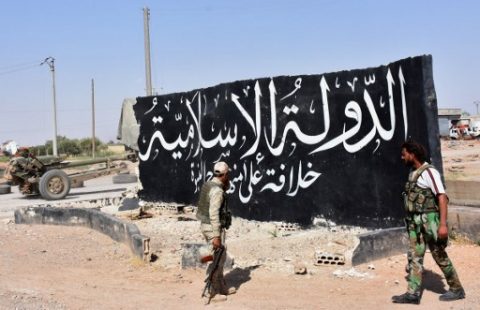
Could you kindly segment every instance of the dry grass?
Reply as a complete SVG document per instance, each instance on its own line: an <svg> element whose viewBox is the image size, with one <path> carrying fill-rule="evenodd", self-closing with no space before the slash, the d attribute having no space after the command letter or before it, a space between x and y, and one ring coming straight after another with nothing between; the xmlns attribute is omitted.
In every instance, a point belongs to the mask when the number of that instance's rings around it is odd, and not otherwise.
<svg viewBox="0 0 480 310"><path fill-rule="evenodd" d="M133 267L138 268L142 268L148 265L147 264L144 260L143 260L138 257L133 257L130 259L130 263Z"/></svg>
<svg viewBox="0 0 480 310"><path fill-rule="evenodd" d="M452 230L449 235L449 239L453 244L462 245L480 245L480 240L475 241L469 238L469 237L454 230Z"/></svg>

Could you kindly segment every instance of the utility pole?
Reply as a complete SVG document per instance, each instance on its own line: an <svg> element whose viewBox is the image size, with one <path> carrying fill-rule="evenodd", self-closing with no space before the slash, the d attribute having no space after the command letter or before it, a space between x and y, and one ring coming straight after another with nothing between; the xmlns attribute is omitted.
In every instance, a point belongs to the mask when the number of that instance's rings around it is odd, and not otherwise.
<svg viewBox="0 0 480 310"><path fill-rule="evenodd" d="M94 84L94 80L92 77L91 82L91 93L92 113L92 158L95 158L96 145L95 136L95 93Z"/></svg>
<svg viewBox="0 0 480 310"><path fill-rule="evenodd" d="M52 77L53 97L53 111L54 127L53 148L53 154L54 156L58 156L57 145L57 123L56 102L56 98L55 77L55 67L54 63L55 59L52 57L48 57L39 65L42 65L46 63L49 66L52 73Z"/></svg>
<svg viewBox="0 0 480 310"><path fill-rule="evenodd" d="M480 101L477 100L472 103L476 105L476 115L479 115L479 107Z"/></svg>
<svg viewBox="0 0 480 310"><path fill-rule="evenodd" d="M152 96L153 94L152 90L151 73L150 49L150 44L149 25L149 21L150 11L148 7L144 7L143 11L144 19L144 28L145 60L146 82L146 95L148 96Z"/></svg>

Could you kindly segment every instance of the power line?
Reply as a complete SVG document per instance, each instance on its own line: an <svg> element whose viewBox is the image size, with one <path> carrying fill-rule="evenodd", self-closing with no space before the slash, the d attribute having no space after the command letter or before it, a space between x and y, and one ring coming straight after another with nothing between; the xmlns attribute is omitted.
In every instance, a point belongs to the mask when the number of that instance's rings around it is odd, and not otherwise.
<svg viewBox="0 0 480 310"><path fill-rule="evenodd" d="M188 8L184 8L163 6L159 9L150 9L154 12L168 13L169 14L174 13L191 12L200 13L207 12L205 13L228 12L239 13L251 11L255 11L267 9L271 11L273 10L286 9L308 10L307 6L300 5L294 2L283 3L279 3L276 1L266 1L262 2L258 2L254 4L249 4L247 7L239 2L238 1L239 5L207 5L189 6ZM327 4L335 4L334 0L329 1L325 1L324 5Z"/></svg>
<svg viewBox="0 0 480 310"><path fill-rule="evenodd" d="M1 110L2 114L1 113L0 115L5 115L5 113L29 113L27 112L36 113L50 113L50 112L43 109L3 109ZM87 111L91 111L91 109L89 108L71 108L73 109L65 108L64 108L56 110L59 112L76 112ZM110 111L115 110L114 108L110 107L101 107L99 108L95 107L96 111Z"/></svg>
<svg viewBox="0 0 480 310"><path fill-rule="evenodd" d="M39 60L35 61L32 61L19 64L4 66L0 67L0 71L3 70L9 70L13 69L17 67L22 67L36 64L39 65L41 61L37 61Z"/></svg>
<svg viewBox="0 0 480 310"><path fill-rule="evenodd" d="M36 128L24 128L18 129L6 130L2 130L2 134L4 134L9 133L7 134L16 133L35 132L39 132L45 129L44 127L40 128L38 127Z"/></svg>
<svg viewBox="0 0 480 310"><path fill-rule="evenodd" d="M2 134L8 133L9 134L15 133L36 132L40 132L46 129L46 127L38 127L34 128L19 128L8 130L2 130ZM109 122L102 122L96 124L96 128L99 129L106 128L110 129L115 132L117 130L116 125L118 124L113 124ZM64 130L78 130L79 126L83 126L86 128L90 125L92 125L88 122L82 122L73 126L62 126L63 131ZM59 135L65 135L64 133L60 133ZM85 133L86 137L88 136L88 133Z"/></svg>
<svg viewBox="0 0 480 310"><path fill-rule="evenodd" d="M13 73L20 71L27 70L38 66L41 64L38 64L34 65L30 65L22 67L16 68L17 69L12 69L4 71L0 71L0 76L3 75L5 75Z"/></svg>

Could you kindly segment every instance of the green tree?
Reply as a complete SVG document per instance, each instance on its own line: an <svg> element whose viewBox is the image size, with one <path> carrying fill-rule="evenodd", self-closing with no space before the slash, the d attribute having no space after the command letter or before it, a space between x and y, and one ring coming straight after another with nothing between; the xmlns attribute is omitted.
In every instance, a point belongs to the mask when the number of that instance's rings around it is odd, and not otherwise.
<svg viewBox="0 0 480 310"><path fill-rule="evenodd" d="M30 148L30 152L36 156L42 156L47 155L47 146L45 145L38 145Z"/></svg>
<svg viewBox="0 0 480 310"><path fill-rule="evenodd" d="M60 140L58 147L59 147L59 153L68 155L69 156L77 156L77 155L81 154L81 149L79 145L78 140L76 139L71 140L67 138Z"/></svg>
<svg viewBox="0 0 480 310"><path fill-rule="evenodd" d="M92 142L91 138L84 138L80 139L79 144L83 154L87 155L91 155L92 153ZM107 145L103 143L100 139L96 138L95 139L95 144L96 152L104 151L107 149Z"/></svg>
<svg viewBox="0 0 480 310"><path fill-rule="evenodd" d="M53 155L53 141L51 140L47 140L45 143L45 148L46 154L44 155Z"/></svg>
<svg viewBox="0 0 480 310"><path fill-rule="evenodd" d="M92 142L91 138L70 139L65 136L57 136L57 146L59 154L64 154L68 156L76 156L82 154L87 156L91 156L92 150ZM47 155L53 155L53 144L52 140L47 140L44 145L40 145L32 147L33 152L36 156ZM107 150L108 146L99 139L95 137L96 149L96 153L103 153Z"/></svg>

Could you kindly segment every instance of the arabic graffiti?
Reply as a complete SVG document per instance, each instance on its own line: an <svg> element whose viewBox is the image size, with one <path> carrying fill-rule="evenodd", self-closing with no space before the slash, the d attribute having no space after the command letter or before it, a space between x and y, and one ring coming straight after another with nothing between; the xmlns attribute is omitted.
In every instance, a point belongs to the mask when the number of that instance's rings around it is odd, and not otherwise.
<svg viewBox="0 0 480 310"><path fill-rule="evenodd" d="M235 210L248 217L277 218L294 211L285 211L299 205L311 207L307 217L315 213L332 213L332 201L349 210L352 198L342 199L341 187L352 177L358 178L356 185L363 186L371 181L355 172L360 164L365 164L371 169L374 162L383 167L394 169L390 155L398 150L398 145L409 136L409 108L424 85L416 83L414 75L419 66L400 61L386 66L371 69L315 75L267 78L235 82L179 94L137 98L136 115L140 122L139 151L141 179L146 191L164 200L194 203L202 184L213 176L211 170L215 162L223 160L231 166L229 193ZM375 209L374 216L383 214ZM338 178L338 187L332 178Z"/></svg>

